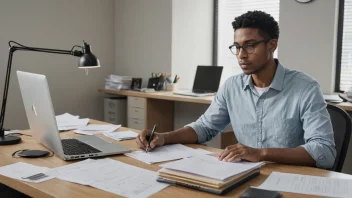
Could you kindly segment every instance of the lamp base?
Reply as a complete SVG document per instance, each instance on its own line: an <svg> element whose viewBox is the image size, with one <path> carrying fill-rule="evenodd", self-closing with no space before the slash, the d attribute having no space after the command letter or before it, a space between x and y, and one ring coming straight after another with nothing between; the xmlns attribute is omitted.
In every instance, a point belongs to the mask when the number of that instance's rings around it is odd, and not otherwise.
<svg viewBox="0 0 352 198"><path fill-rule="evenodd" d="M21 142L21 138L16 136L3 136L5 137L0 137L0 145L10 145L17 144Z"/></svg>

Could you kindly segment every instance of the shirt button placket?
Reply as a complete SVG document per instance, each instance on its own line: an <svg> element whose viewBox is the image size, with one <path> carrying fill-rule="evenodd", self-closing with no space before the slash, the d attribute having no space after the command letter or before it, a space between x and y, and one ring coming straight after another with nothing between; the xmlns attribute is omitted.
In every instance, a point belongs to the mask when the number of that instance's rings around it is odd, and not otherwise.
<svg viewBox="0 0 352 198"><path fill-rule="evenodd" d="M262 147L262 143L261 145L262 139L262 121L263 103L263 99L260 98L258 102L257 109L258 126L257 143L257 147L260 148Z"/></svg>

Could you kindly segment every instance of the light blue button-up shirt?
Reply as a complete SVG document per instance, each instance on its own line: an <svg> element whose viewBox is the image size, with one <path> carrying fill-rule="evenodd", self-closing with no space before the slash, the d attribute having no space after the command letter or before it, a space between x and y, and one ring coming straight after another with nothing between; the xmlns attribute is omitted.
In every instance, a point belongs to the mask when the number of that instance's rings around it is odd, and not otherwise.
<svg viewBox="0 0 352 198"><path fill-rule="evenodd" d="M238 142L244 145L255 148L294 148L300 146L304 147L316 162L316 166L324 168L331 168L335 162L336 152L333 131L331 121L318 82L309 76L301 72L284 68L276 59L277 65L277 69L273 80L268 90L261 95L256 92L250 75L240 74L229 78L220 89L206 112L195 122L188 125L194 129L198 136L198 142L202 143L207 141L214 137L228 125L231 123L235 133Z"/></svg>

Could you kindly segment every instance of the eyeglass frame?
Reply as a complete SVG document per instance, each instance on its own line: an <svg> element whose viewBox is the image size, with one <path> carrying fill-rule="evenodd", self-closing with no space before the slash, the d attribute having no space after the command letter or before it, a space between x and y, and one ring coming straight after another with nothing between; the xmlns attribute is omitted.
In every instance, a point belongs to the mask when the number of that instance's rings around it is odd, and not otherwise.
<svg viewBox="0 0 352 198"><path fill-rule="evenodd" d="M229 48L232 54L236 55L237 56L240 52L241 47L243 51L244 50L247 54L251 54L255 51L256 46L261 43L266 42L272 39L262 39L264 40L260 40L253 43L249 43L252 45L254 45L254 49L252 53L251 51L250 53L243 47L246 45L247 45L249 44L245 44L241 46L240 46L236 44L235 43L229 46ZM233 53L231 49L234 47L236 47L236 51L237 53L237 50L239 50L237 54L235 53L235 54Z"/></svg>

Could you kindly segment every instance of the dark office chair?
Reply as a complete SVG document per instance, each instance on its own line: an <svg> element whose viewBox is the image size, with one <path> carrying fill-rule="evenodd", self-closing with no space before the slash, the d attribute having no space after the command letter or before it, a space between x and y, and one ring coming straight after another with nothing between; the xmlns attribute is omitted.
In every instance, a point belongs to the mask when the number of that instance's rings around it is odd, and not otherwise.
<svg viewBox="0 0 352 198"><path fill-rule="evenodd" d="M327 109L330 115L331 120L333 127L335 142L337 154L334 165L333 166L330 170L338 172L341 172L345 159L347 152L351 134L351 119L348 113L342 109L336 106L329 104L328 103L327 108Z"/></svg>

